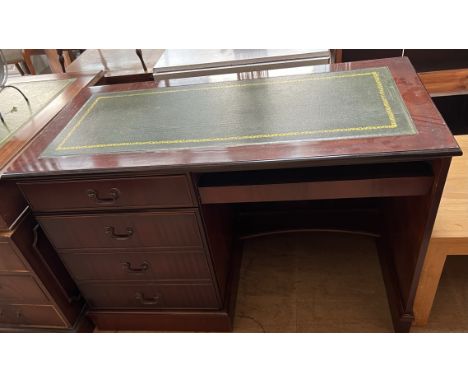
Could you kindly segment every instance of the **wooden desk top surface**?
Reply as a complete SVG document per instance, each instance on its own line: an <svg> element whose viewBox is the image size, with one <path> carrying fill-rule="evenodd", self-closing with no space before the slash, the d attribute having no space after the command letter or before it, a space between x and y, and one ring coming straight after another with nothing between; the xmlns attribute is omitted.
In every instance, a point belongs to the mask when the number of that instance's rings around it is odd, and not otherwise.
<svg viewBox="0 0 468 382"><path fill-rule="evenodd" d="M312 140L299 140L284 142L272 142L259 144L225 145L168 149L142 152L90 153L86 154L51 157L40 157L44 151L90 98L96 95L110 95L120 91L130 91L157 88L159 83L148 82L112 85L84 89L74 100L37 138L31 145L6 171L6 176L18 176L61 175L71 173L94 173L140 171L174 172L187 171L205 171L226 169L265 168L310 165L345 164L395 160L407 160L421 158L460 155L460 149L407 58L389 59L318 66L313 71L325 73L340 72L346 73L351 70L381 67L388 67L407 108L416 129L416 134L389 136L356 137L344 139ZM247 79L238 84L249 84Z"/></svg>
<svg viewBox="0 0 468 382"><path fill-rule="evenodd" d="M3 101L0 97L0 108L9 128L8 132L3 124L0 124L0 129L4 130L0 135L0 170L30 141L48 122L84 88L100 78L100 73L92 74L58 74L16 77L9 80L8 84L14 84L23 90L30 99L31 105L31 110L27 110L27 116L21 115L25 110L21 110L22 106L26 109L27 105L19 94L15 90L7 88L1 94L7 96ZM15 113L9 114L12 104L15 109ZM18 98L21 102L14 104Z"/></svg>
<svg viewBox="0 0 468 382"><path fill-rule="evenodd" d="M135 49L88 49L75 60L66 68L68 73L77 72L84 73L104 71L106 77L132 75L145 73L138 57ZM151 72L153 67L159 59L163 53L165 49L142 49L142 55L149 72Z"/></svg>

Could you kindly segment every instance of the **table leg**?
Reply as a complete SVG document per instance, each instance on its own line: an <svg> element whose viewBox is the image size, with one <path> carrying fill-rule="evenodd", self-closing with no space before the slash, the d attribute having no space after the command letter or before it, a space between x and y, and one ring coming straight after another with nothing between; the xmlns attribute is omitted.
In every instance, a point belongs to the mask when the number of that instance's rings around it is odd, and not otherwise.
<svg viewBox="0 0 468 382"><path fill-rule="evenodd" d="M430 313L437 290L447 255L446 249L435 240L431 240L424 264L416 295L414 306L415 324L422 326L427 324Z"/></svg>
<svg viewBox="0 0 468 382"><path fill-rule="evenodd" d="M415 325L419 326L423 326L427 324L441 277L447 256L460 255L468 255L468 238L462 237L456 237L454 238L433 238L430 243L422 271L421 276L416 294L414 305Z"/></svg>

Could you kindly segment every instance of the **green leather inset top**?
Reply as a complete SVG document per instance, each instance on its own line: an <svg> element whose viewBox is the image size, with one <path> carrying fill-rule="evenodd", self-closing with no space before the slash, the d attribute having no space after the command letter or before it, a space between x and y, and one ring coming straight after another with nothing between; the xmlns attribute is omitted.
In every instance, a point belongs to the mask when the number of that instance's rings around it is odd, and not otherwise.
<svg viewBox="0 0 468 382"><path fill-rule="evenodd" d="M44 152L42 156L60 156L78 154L89 154L144 150L148 151L193 147L242 145L297 140L337 139L404 135L417 133L415 128L388 68L373 68L363 70L282 77L244 81L109 93L92 96L82 108Z"/></svg>
<svg viewBox="0 0 468 382"><path fill-rule="evenodd" d="M76 79L66 79L60 80L34 81L16 84L10 83L19 88L28 98L30 102L29 105L18 91L12 88L5 88L0 93L0 111L5 121L5 125L0 121L0 147L7 142L10 137L36 114L42 109L70 85Z"/></svg>

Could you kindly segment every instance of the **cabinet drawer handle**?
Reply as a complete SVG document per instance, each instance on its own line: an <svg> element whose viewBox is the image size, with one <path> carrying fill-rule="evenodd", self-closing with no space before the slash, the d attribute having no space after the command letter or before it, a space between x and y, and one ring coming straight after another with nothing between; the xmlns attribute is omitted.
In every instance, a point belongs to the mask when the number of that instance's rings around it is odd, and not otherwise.
<svg viewBox="0 0 468 382"><path fill-rule="evenodd" d="M89 189L86 191L87 195L90 199L95 199L96 203L102 205L110 204L114 204L120 196L120 192L119 189L115 188L111 188L108 194L109 196L110 197L103 198L99 197L98 193L97 191L93 189Z"/></svg>
<svg viewBox="0 0 468 382"><path fill-rule="evenodd" d="M157 295L150 298L146 298L143 293L136 293L136 299L139 300L142 305L157 305L159 302L160 296Z"/></svg>
<svg viewBox="0 0 468 382"><path fill-rule="evenodd" d="M126 234L117 234L115 231L115 227L110 227L110 226L105 228L105 232L110 235L113 239L120 240L127 240L132 237L132 236L134 232L132 228L130 227L126 228L127 232Z"/></svg>
<svg viewBox="0 0 468 382"><path fill-rule="evenodd" d="M131 263L129 262L122 263L123 268L129 273L142 273L146 272L149 268L149 264L145 261L140 265L141 266L136 268L131 266Z"/></svg>

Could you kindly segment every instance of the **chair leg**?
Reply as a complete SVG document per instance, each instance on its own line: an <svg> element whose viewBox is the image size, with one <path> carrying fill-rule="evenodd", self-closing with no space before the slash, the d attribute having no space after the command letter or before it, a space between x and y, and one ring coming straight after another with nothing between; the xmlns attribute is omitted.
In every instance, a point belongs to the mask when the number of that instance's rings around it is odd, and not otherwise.
<svg viewBox="0 0 468 382"><path fill-rule="evenodd" d="M29 49L24 49L23 54L23 58L27 68L32 75L36 74L35 69L32 62L31 55L31 50Z"/></svg>
<svg viewBox="0 0 468 382"><path fill-rule="evenodd" d="M21 75L22 76L26 75L25 74L25 73L22 68L20 64L18 63L19 62L15 63L15 66Z"/></svg>
<svg viewBox="0 0 468 382"><path fill-rule="evenodd" d="M24 60L22 60L19 64L23 70L25 74L30 75L31 73L28 66Z"/></svg>
<svg viewBox="0 0 468 382"><path fill-rule="evenodd" d="M142 50L140 49L136 49L136 53L139 58L143 68L144 72L147 72L147 68L143 58Z"/></svg>
<svg viewBox="0 0 468 382"><path fill-rule="evenodd" d="M56 49L60 65L62 69L63 73L67 72L66 71L65 66L65 60L63 54L63 49Z"/></svg>
<svg viewBox="0 0 468 382"><path fill-rule="evenodd" d="M425 260L418 286L414 304L415 326L423 326L427 324L432 307L439 283L447 255L445 246L431 240Z"/></svg>

